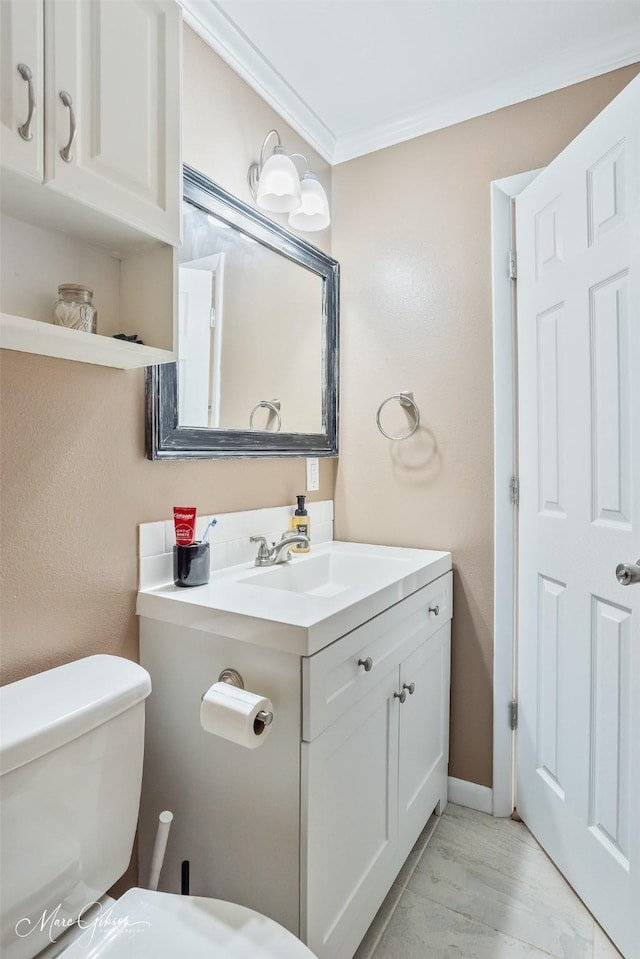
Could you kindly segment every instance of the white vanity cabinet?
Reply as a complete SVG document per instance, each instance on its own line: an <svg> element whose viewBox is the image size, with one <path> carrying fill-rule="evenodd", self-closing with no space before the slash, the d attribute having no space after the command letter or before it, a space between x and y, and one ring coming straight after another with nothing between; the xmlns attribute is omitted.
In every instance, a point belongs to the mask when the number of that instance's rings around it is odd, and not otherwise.
<svg viewBox="0 0 640 959"><path fill-rule="evenodd" d="M153 691L147 702L146 739L140 829L141 882L145 883L159 812L169 808L175 814L160 885L166 891L179 891L182 863L188 860L192 893L234 900L272 917L298 935L319 959L351 959L411 849L433 811L443 812L447 793L450 629L452 610L452 578L450 554L407 549L417 563L422 552L426 564L418 577L411 572L379 601L363 602L368 612L353 629L353 603L335 618L329 611L321 623L336 636L311 655L292 651L299 638L312 653L314 626L294 628L252 615L251 603L268 603L272 613L280 597L242 582L248 569L232 574L245 615L232 613L233 583L223 578L198 592L164 587L139 593L141 664L150 671ZM247 688L271 699L275 718L268 738L257 749L244 749L202 730L199 720L200 698L225 667L239 670ZM335 544L336 553L370 549L389 556L391 567L404 552L400 549ZM334 609L339 597L308 601Z"/></svg>
<svg viewBox="0 0 640 959"><path fill-rule="evenodd" d="M116 219L138 231L171 244L180 243L181 168L180 163L181 12L175 0L2 0L0 7L1 48L3 64L2 120L2 172L45 183L47 189ZM44 192L29 197L54 219L60 206ZM29 201L22 182L5 178L5 194L18 190L23 209Z"/></svg>

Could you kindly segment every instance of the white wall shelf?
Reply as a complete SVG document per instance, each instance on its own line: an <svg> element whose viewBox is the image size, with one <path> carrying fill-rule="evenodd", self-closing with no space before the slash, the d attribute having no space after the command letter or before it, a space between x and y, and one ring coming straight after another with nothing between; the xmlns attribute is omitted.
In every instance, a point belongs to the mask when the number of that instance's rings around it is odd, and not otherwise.
<svg viewBox="0 0 640 959"><path fill-rule="evenodd" d="M135 368L175 361L175 354L170 351L67 328L44 322L0 312L0 348L44 355L121 369Z"/></svg>
<svg viewBox="0 0 640 959"><path fill-rule="evenodd" d="M57 233L3 214L0 218L0 241L2 248L0 267L0 347L118 368L131 368L166 363L177 359L174 350L177 289L177 250L152 239L121 259L76 237ZM53 323L53 309L59 283L78 282L92 289L97 310L97 335L58 326ZM121 332L136 333L145 345L113 339L113 335Z"/></svg>

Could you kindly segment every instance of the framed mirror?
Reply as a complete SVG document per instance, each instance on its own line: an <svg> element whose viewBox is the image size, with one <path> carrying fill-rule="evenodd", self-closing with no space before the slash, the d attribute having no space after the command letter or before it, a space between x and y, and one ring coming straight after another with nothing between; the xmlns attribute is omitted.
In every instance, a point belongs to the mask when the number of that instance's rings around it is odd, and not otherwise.
<svg viewBox="0 0 640 959"><path fill-rule="evenodd" d="M329 256L231 195L210 179L185 164L183 199L183 245L179 252L178 363L149 367L146 372L146 454L152 460L254 456L336 456L338 451L338 342L339 264Z"/></svg>

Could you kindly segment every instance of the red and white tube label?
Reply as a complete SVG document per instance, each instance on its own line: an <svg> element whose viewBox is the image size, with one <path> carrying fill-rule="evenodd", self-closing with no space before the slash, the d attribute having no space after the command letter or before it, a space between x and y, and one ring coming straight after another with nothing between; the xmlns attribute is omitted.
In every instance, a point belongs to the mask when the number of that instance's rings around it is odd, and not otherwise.
<svg viewBox="0 0 640 959"><path fill-rule="evenodd" d="M177 545L192 545L195 541L196 511L196 507L174 507L174 522L176 541Z"/></svg>

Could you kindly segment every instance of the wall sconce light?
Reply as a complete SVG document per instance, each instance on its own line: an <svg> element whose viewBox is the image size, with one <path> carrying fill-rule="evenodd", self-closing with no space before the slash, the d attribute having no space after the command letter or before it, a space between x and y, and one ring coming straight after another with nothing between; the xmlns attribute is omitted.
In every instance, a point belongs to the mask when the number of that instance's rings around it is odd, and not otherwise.
<svg viewBox="0 0 640 959"><path fill-rule="evenodd" d="M260 161L251 165L248 172L248 183L250 191L258 206L269 212L282 213L289 213L288 221L290 225L301 231L312 232L325 229L330 223L329 203L326 194L316 175L309 170L307 158L300 154L288 155L282 145L279 133L274 128L266 135L261 148ZM272 154L265 160L264 154L267 142L272 134L278 138ZM308 166L301 179L292 158L296 156L302 158Z"/></svg>
<svg viewBox="0 0 640 959"><path fill-rule="evenodd" d="M322 230L330 225L330 215L328 201L326 194L316 175L307 169L300 181L301 191L301 205L295 210L289 213L288 221L290 225L300 230L310 232Z"/></svg>

